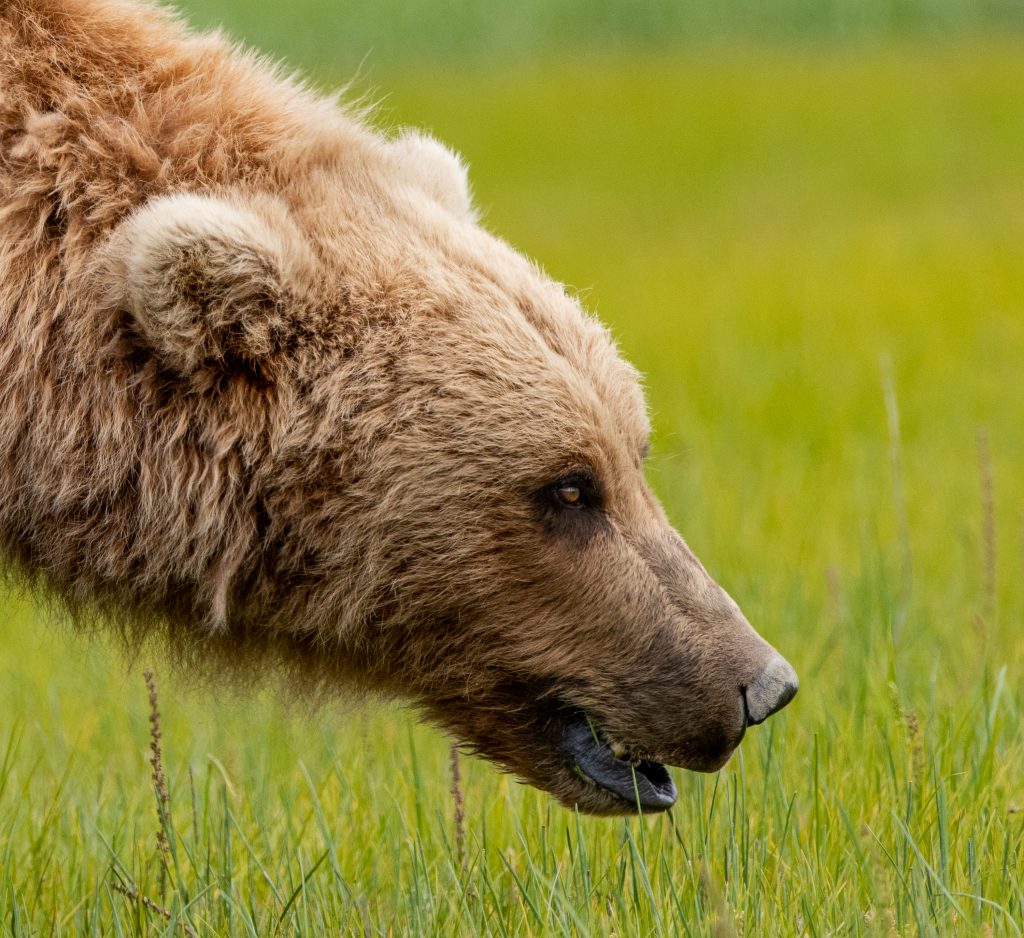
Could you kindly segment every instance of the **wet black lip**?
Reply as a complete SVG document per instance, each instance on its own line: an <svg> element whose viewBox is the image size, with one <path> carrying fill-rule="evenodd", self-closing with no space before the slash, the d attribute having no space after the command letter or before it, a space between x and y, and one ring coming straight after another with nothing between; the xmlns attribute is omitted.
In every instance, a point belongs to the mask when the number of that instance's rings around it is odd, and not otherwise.
<svg viewBox="0 0 1024 938"><path fill-rule="evenodd" d="M580 773L595 784L619 797L632 808L650 811L663 811L672 806L677 799L677 790L674 782L663 764L649 759L615 757L610 744L598 726L581 711L574 711L566 714L563 735L563 747Z"/></svg>

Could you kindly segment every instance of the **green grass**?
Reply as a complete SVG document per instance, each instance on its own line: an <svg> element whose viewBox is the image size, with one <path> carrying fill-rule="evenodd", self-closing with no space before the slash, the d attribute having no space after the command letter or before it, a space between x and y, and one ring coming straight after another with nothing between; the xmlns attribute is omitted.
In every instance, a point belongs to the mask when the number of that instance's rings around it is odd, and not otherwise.
<svg viewBox="0 0 1024 938"><path fill-rule="evenodd" d="M466 841L464 870L457 849L446 741L399 710L294 712L272 697L239 700L180 683L158 662L172 855L166 870L157 853L158 812L148 765L148 706L141 671L98 643L66 636L25 600L5 599L0 620L0 922L12 935L147 934L250 935L1018 935L1024 927L1024 482L1024 98L1019 91L1024 42L951 39L815 51L742 46L727 53L573 57L487 72L395 73L382 117L432 126L467 155L487 222L583 292L645 374L657 433L650 475L678 527L759 628L799 669L803 689L788 710L750 733L738 756L715 777L677 773L681 799L671 815L635 821L581 819L476 761L462 759ZM123 894L144 896L172 914L171 922Z"/></svg>

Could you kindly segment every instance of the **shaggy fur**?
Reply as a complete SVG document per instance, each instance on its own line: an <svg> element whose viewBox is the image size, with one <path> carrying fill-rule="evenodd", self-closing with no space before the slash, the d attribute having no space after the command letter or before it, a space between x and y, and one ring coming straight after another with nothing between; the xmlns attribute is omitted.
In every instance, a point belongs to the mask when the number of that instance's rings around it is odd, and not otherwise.
<svg viewBox="0 0 1024 938"><path fill-rule="evenodd" d="M568 803L599 813L630 810L622 800L579 775L561 747L559 713L577 707L633 750L693 768L714 768L726 759L744 731L741 693L773 654L671 529L641 474L649 426L635 372L619 358L605 331L558 285L476 223L462 164L440 144L415 133L388 140L357 118L213 36L190 36L161 10L119 0L0 0L0 546L11 568L82 615L115 623L132 636L164 636L182 662L221 661L248 675L285 661L311 683L371 689L410 700L472 748ZM557 500L560 482L582 490L576 507Z"/></svg>

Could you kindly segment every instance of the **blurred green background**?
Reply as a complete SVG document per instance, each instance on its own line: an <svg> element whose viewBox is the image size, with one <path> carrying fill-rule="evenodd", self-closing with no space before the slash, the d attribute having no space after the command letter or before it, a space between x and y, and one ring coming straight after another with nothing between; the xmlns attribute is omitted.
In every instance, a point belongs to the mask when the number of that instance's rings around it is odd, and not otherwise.
<svg viewBox="0 0 1024 938"><path fill-rule="evenodd" d="M780 43L787 45L874 43L910 38L931 39L972 34L987 35L1021 31L1024 26L1024 6L1017 0L712 0L521 0L512 4L485 0L352 0L330 4L324 0L293 0L289 4L244 3L239 0L186 0L182 5L198 25L224 25L232 34L320 73L348 78L363 64L398 74L413 67L437 70L439 66L488 68L555 59L574 54L589 58L619 52L645 57L656 50L674 55L717 45Z"/></svg>
<svg viewBox="0 0 1024 938"><path fill-rule="evenodd" d="M67 636L39 607L9 594L0 617L0 921L12 934L182 933L181 916L197 934L794 935L1020 934L1024 915L1024 628L1024 3L932 0L750 3L650 2L265 3L188 0L187 16L285 57L322 88L355 78L351 93L377 102L377 122L426 126L465 155L486 225L540 261L598 312L645 376L657 436L649 474L675 523L755 624L799 669L803 689L791 708L750 734L739 756L715 777L679 774L681 801L670 816L637 822L579 819L474 760L462 760L466 845L458 849L446 740L395 708L299 713L269 690L255 702L189 685L158 660L175 863L160 862L147 754L147 705L139 668L100 643Z"/></svg>

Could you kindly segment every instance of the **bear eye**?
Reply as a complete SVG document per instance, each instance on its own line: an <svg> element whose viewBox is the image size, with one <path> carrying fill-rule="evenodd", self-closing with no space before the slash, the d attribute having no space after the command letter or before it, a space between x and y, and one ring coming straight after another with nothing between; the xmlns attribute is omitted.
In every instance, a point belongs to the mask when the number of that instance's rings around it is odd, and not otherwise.
<svg viewBox="0 0 1024 938"><path fill-rule="evenodd" d="M600 507L599 487L591 475L583 472L573 472L550 483L544 490L545 501L557 509L580 510Z"/></svg>
<svg viewBox="0 0 1024 938"><path fill-rule="evenodd" d="M567 507L580 507L583 499L583 493L578 485L570 484L564 484L556 487L555 494L560 503Z"/></svg>

